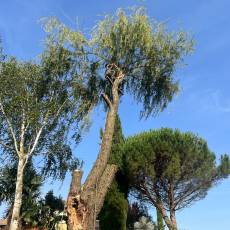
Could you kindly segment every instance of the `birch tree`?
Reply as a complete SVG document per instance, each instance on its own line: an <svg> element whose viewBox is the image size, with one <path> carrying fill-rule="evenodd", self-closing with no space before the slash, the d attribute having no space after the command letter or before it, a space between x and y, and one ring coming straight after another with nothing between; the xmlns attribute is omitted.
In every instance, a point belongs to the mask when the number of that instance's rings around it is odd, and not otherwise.
<svg viewBox="0 0 230 230"><path fill-rule="evenodd" d="M192 42L184 32L168 32L161 23L155 23L146 14L145 10L141 9L136 9L129 12L120 9L115 15L107 16L94 27L90 36L84 36L83 32L74 30L66 26L56 19L50 19L46 25L49 29L49 35L54 43L61 44L73 52L78 56L79 52L84 54L85 65L89 74L87 79L88 85L92 90L94 98L97 102L103 102L107 109L107 114L105 127L103 134L101 147L96 161L86 180L82 186L81 181L82 171L77 171L74 173L68 198L67 205L67 209L69 220L68 226L70 230L84 229L91 230L95 228L95 221L101 209L107 191L117 170L117 166L112 164L108 164L113 137L115 120L119 105L120 97L125 94L132 96L135 101L143 105L141 116L146 118L151 115L155 115L162 111L173 98L178 91L178 83L174 78L174 73L177 66L192 49ZM82 45L80 49L76 45L79 38L79 34L81 34Z"/></svg>
<svg viewBox="0 0 230 230"><path fill-rule="evenodd" d="M25 168L29 160L36 156L40 156L44 164L43 171L44 174L62 178L67 170L71 165L73 161L72 153L67 141L67 132L69 128L74 126L77 138L79 136L80 122L87 113L90 104L83 100L80 88L80 80L76 77L77 67L76 63L73 65L69 60L69 52L62 47L50 47L42 54L41 60L37 63L27 62L19 62L14 58L2 57L0 64L0 142L2 150L2 157L10 156L12 160L16 158L18 163L17 168L16 184L11 223L10 230L17 230L20 219L20 211L22 203L23 179Z"/></svg>

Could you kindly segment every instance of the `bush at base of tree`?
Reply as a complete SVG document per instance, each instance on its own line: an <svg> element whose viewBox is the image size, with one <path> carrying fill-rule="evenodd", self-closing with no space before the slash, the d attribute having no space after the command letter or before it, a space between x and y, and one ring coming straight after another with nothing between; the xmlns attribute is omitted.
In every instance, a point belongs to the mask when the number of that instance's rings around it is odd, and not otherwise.
<svg viewBox="0 0 230 230"><path fill-rule="evenodd" d="M122 230L126 230L126 223L128 207L128 203L126 198L125 198L123 193L122 193L118 190L118 186L116 182L113 182L113 183L108 192L107 197L107 198L104 203L100 216L99 215L100 221L100 229L103 230L115 230L119 229Z"/></svg>

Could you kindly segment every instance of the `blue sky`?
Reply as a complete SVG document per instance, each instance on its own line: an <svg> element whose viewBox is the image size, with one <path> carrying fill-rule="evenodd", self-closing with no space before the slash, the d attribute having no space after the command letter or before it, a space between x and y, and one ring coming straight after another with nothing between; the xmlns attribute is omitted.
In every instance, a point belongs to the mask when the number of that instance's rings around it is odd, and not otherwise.
<svg viewBox="0 0 230 230"><path fill-rule="evenodd" d="M41 17L56 16L70 26L75 26L77 21L86 34L102 14L113 13L118 8L122 7L126 8L135 5L143 5L147 7L148 14L157 20L167 22L169 29L183 28L192 34L196 42L194 54L186 59L186 67L177 71L176 76L180 81L181 91L165 111L156 117L145 120L139 120L139 107L128 97L123 97L120 109L120 114L125 135L131 135L145 130L163 127L178 128L183 131L192 131L206 139L210 147L219 157L221 153L230 153L230 93L229 88L230 82L229 78L230 54L230 18L229 14L230 0L193 0L189 1L175 0L149 0L144 1L118 0L111 1L101 0L94 1L90 0L8 0L0 2L0 35L3 41L3 46L6 53L25 60L31 59L37 56L42 50L45 35L38 21ZM182 211L177 214L179 228L189 230L230 230L230 179L224 181L210 191L205 199ZM105 116L103 111L97 108L92 117L92 125L90 131L84 135L84 139L81 144L74 149L75 155L85 161L84 169L86 175L92 165L98 152L99 144L99 129L104 126ZM67 196L70 179L69 174L63 183L53 182L43 188L44 192L52 187L56 194L61 194L64 198Z"/></svg>

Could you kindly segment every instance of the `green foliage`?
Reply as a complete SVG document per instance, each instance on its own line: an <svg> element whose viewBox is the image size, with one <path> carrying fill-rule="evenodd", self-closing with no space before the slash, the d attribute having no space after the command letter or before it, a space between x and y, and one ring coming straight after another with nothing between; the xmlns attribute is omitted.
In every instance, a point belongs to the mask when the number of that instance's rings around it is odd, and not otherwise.
<svg viewBox="0 0 230 230"><path fill-rule="evenodd" d="M121 69L126 76L125 83L126 88L138 101L143 102L143 116L147 116L153 112L158 112L165 108L167 104L172 98L174 94L178 89L177 83L173 81L172 74L175 70L175 66L182 56L190 52L193 44L187 39L187 35L183 32L175 33L167 33L162 24L152 23L144 10L139 8L129 13L122 10L118 10L116 16L108 16L98 24L93 33L91 43L93 48L93 52L97 57L101 57L103 64L114 63Z"/></svg>
<svg viewBox="0 0 230 230"><path fill-rule="evenodd" d="M150 131L142 133L127 139L123 147L123 153L125 156L126 168L134 190L140 198L155 205L161 200L168 211L173 204L173 209L177 210L189 205L193 202L205 197L209 189L219 181L229 175L229 157L226 155L222 156L220 166L216 166L214 153L209 150L206 141L196 135L188 132L182 133L178 130L164 128L154 131Z"/></svg>
<svg viewBox="0 0 230 230"><path fill-rule="evenodd" d="M50 208L53 212L56 211L63 211L64 209L64 202L61 197L55 197L52 190L48 192L45 197L45 204L50 207Z"/></svg>
<svg viewBox="0 0 230 230"><path fill-rule="evenodd" d="M45 228L51 230L55 230L55 224L59 222L61 220L66 220L66 216L63 215L64 207L64 202L61 197L58 197L54 196L53 191L50 191L46 194L45 199L41 199L41 198L35 202L22 213L22 215L23 223L22 221L23 226L32 227L38 227L39 229L43 229Z"/></svg>
<svg viewBox="0 0 230 230"><path fill-rule="evenodd" d="M25 154L27 159L32 156L42 155L45 167L42 170L45 175L63 179L67 169L76 168L79 162L73 158L71 150L67 141L67 137L68 131L72 128L74 129L76 142L79 140L82 129L87 122L86 118L91 104L81 93L81 80L74 74L75 66L69 58L69 52L62 47L48 47L41 57L40 63L24 62L19 62L14 58L6 58L0 62L0 142L2 149L2 155L16 156ZM14 89L12 91L12 84Z"/></svg>
<svg viewBox="0 0 230 230"><path fill-rule="evenodd" d="M88 122L87 115L93 104L83 92L83 88L82 79L76 74L77 64L70 59L71 52L60 46L49 46L43 53L40 60L36 63L30 62L20 62L13 58L4 57L0 62L0 142L1 148L0 157L8 158L10 160L15 160L19 166L16 178L16 188L15 200L19 205L13 204L13 213L12 218L19 220L20 207L23 200L20 187L23 187L23 176L25 167L29 161L38 155L41 162L38 168L43 176L51 176L55 179L64 179L65 175L68 170L76 169L79 165L79 161L73 157L68 139L70 131L74 131L74 137L77 142L80 140L81 132L85 127ZM23 218L28 222L31 216L36 214L36 205L31 198L29 212L22 213ZM3 166L7 162L0 162ZM54 228L49 226L48 229Z"/></svg>
<svg viewBox="0 0 230 230"><path fill-rule="evenodd" d="M218 168L218 174L220 175L217 175L221 178L223 177L227 178L229 176L230 172L230 160L228 155L226 154L225 154L221 156L221 162Z"/></svg>
<svg viewBox="0 0 230 230"><path fill-rule="evenodd" d="M22 212L28 210L32 203L36 201L36 200L40 195L40 188L42 184L43 181L41 177L35 170L31 161L30 160L25 168L24 178L23 185L24 183L23 190L23 203ZM17 161L16 161L12 163L14 164L9 164L0 170L0 188L1 186L0 195L0 204L5 201L8 205L10 209L12 205L14 200L14 199L17 170Z"/></svg>
<svg viewBox="0 0 230 230"><path fill-rule="evenodd" d="M119 188L116 182L117 181L114 181L111 186L106 196L106 198L102 209L99 217L100 219L100 229L105 230L115 230L119 229L122 230L126 230L126 223L128 207L128 203L126 198L123 193L119 191Z"/></svg>
<svg viewBox="0 0 230 230"><path fill-rule="evenodd" d="M114 164L113 163L117 165L121 168L122 164L122 158L123 156L121 151L120 150L120 145L124 143L125 139L123 135L122 127L121 122L119 116L118 114L116 117L114 132L112 144L110 157L109 162L110 164Z"/></svg>
<svg viewBox="0 0 230 230"><path fill-rule="evenodd" d="M118 10L114 16L107 16L94 27L91 38L87 39L81 31L74 31L67 27L56 19L53 18L47 21L45 28L49 32L48 39L48 44L52 46L57 44L68 48L71 53L77 57L77 62L81 64L79 72L83 75L90 76L86 84L90 85L89 91L95 101L100 101L99 97L102 92L109 95L110 85L104 78L103 74L107 64L115 64L126 76L121 88L134 96L135 99L143 104L142 116L146 117L151 114L155 114L163 110L172 99L174 94L178 92L178 83L174 80L173 76L176 67L183 59L184 55L188 54L192 51L193 41L189 39L186 33L180 32L175 33L166 31L162 23L153 23L151 19L147 16L145 10L138 8L129 12L122 10Z"/></svg>

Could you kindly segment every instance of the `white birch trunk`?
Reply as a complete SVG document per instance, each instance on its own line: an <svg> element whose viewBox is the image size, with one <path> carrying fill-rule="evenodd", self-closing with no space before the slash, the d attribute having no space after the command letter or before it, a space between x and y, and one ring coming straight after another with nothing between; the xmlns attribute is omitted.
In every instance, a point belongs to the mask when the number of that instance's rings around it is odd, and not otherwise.
<svg viewBox="0 0 230 230"><path fill-rule="evenodd" d="M17 175L16 186L14 203L13 208L11 221L10 225L9 230L17 230L19 229L20 217L20 213L22 202L23 181L24 167L25 161L24 157L19 157L19 159L17 171Z"/></svg>

